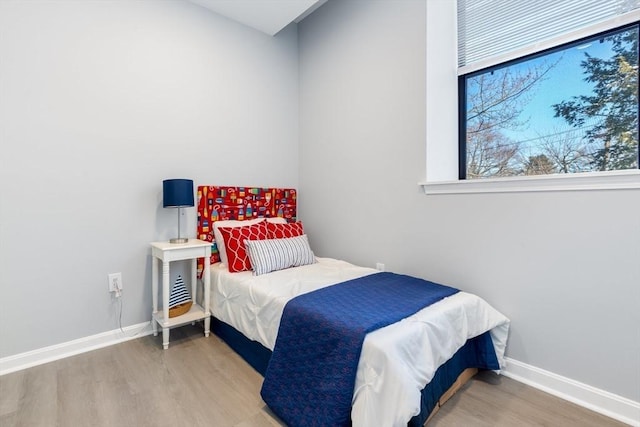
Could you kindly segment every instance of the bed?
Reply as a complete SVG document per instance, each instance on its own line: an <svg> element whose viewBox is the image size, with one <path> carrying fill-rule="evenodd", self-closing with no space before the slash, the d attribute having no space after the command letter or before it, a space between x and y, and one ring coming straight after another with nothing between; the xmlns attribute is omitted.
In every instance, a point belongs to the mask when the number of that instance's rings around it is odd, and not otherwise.
<svg viewBox="0 0 640 427"><path fill-rule="evenodd" d="M366 334L359 355L350 405L350 422L355 426L389 426L422 425L456 389L472 376L476 368L498 370L503 367L509 320L476 295L460 291L445 297L399 321L380 328ZM283 189L202 186L198 190L198 238L212 242L211 289L211 307L214 331L262 374L266 374L263 395L273 374L269 374L269 363L278 342L278 331L288 303L316 291L355 281L382 277L377 270L354 265L341 260L314 257L314 262L257 275L252 270L233 271L235 260L224 256L227 251L231 254L234 250L221 244L225 240L218 233L221 227L227 233L231 228L215 226L241 220L233 226L246 230L250 220L254 224L275 224L296 223L296 190ZM285 413L274 403L275 412L290 425L309 424L297 416Z"/></svg>

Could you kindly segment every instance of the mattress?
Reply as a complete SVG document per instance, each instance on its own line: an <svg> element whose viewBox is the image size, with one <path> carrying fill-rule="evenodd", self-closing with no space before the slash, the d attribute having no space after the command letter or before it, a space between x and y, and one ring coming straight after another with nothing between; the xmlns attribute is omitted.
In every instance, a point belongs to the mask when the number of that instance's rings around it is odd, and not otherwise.
<svg viewBox="0 0 640 427"><path fill-rule="evenodd" d="M460 292L432 305L401 321L370 333L365 338L357 371L352 403L352 420L354 426L406 426L410 419L420 412L421 390L430 382L438 368L456 353L468 339L489 331L500 367L504 367L504 356L509 324L509 320L476 295ZM211 265L211 298L210 305L213 316L232 326L251 340L258 342L273 351L284 306L291 298L320 288L377 272L373 269L354 265L344 261L319 257L315 264L283 270L255 277L251 272L230 273L222 264Z"/></svg>

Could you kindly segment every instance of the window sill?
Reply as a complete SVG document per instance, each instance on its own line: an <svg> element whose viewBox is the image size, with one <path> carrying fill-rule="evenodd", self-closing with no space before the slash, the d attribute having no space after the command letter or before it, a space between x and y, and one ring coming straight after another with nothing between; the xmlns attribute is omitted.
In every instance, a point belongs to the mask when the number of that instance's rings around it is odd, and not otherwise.
<svg viewBox="0 0 640 427"><path fill-rule="evenodd" d="M501 193L541 192L564 191L607 190L640 189L640 170L596 172L570 174L560 174L540 176L512 177L436 182L424 182L419 184L427 195L448 194Z"/></svg>

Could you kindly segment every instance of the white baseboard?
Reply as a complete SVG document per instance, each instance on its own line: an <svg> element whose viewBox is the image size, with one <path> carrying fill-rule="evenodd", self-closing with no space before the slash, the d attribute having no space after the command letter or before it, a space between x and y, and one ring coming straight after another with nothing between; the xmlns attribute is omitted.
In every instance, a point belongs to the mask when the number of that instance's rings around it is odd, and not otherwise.
<svg viewBox="0 0 640 427"><path fill-rule="evenodd" d="M571 402L620 421L635 427L640 427L640 403L588 385L518 361L510 358L506 358L507 364L506 369L500 371L503 375Z"/></svg>
<svg viewBox="0 0 640 427"><path fill-rule="evenodd" d="M15 355L0 359L0 376L13 372L93 350L127 341L133 339L152 334L151 321L138 324L94 335L63 343Z"/></svg>

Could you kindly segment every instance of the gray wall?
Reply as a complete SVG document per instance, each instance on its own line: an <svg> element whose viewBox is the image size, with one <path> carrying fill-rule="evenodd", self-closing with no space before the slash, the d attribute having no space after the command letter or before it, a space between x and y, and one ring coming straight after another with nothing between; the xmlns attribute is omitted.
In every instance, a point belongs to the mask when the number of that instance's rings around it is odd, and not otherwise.
<svg viewBox="0 0 640 427"><path fill-rule="evenodd" d="M416 275L479 294L513 321L507 355L511 358L637 401L640 397L640 194L639 190L425 196L416 184L425 179L425 1L371 1L344 0L328 2L299 25L300 77L300 212L312 245L318 255L343 258L362 265L374 266L377 261L385 263L388 270Z"/></svg>
<svg viewBox="0 0 640 427"><path fill-rule="evenodd" d="M149 241L171 238L176 229L176 212L161 208L161 180L185 176L200 184L298 186L298 149L301 214L317 255L343 258L367 266L383 261L390 270L417 275L477 293L513 319L508 357L640 401L640 362L640 219L640 195L637 190L486 195L424 196L416 184L425 178L425 1L330 1L301 23L298 42L295 25L272 38L229 21L183 1L82 2L70 1L0 1L0 238L0 358L118 328L116 306L107 290L107 273L121 271L125 280L123 326L149 321L151 304ZM184 229L194 236L195 214L193 208L186 213ZM300 143L298 147L298 101L300 105Z"/></svg>
<svg viewBox="0 0 640 427"><path fill-rule="evenodd" d="M124 287L122 326L149 321L151 309L149 242L174 237L177 231L177 211L162 208L161 180L168 178L192 178L196 184L298 186L298 134L297 27L291 26L273 38L230 21L188 2L178 1L0 1L0 296L0 358L117 329L117 305L107 291L107 273L122 272ZM187 209L182 229L195 237L195 209Z"/></svg>

